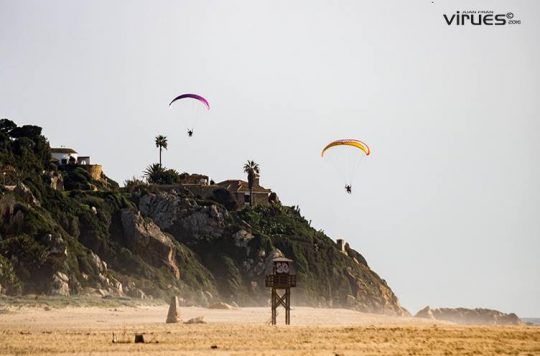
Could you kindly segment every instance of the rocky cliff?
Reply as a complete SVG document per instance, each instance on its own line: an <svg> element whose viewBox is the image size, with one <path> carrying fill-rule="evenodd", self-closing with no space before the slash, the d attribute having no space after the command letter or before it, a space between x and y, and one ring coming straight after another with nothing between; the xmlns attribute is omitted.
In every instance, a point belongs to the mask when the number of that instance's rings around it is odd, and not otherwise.
<svg viewBox="0 0 540 356"><path fill-rule="evenodd" d="M146 185L139 189L123 190L106 177L98 180L76 166L58 167L51 163L48 143L36 126L19 127L6 120L0 120L0 171L9 173L0 186L0 294L38 293L68 295L80 293L137 297L168 298L173 295L180 295L186 303L205 305L221 301L243 305L265 305L270 294L264 285L265 266L276 256L285 256L294 260L297 273L297 287L293 293L293 303L326 306L344 306L364 311L402 315L407 313L385 281L370 269L362 255L348 246L343 250L321 231L313 230L297 209L276 203L271 206L238 209L233 205L199 198L184 190L160 192ZM66 191L58 191L58 181L62 181Z"/></svg>
<svg viewBox="0 0 540 356"><path fill-rule="evenodd" d="M502 325L519 325L523 323L516 314L512 313L507 314L496 310L478 308L474 309L460 308L435 308L433 309L427 306L418 312L414 317L454 322L460 324L479 324Z"/></svg>

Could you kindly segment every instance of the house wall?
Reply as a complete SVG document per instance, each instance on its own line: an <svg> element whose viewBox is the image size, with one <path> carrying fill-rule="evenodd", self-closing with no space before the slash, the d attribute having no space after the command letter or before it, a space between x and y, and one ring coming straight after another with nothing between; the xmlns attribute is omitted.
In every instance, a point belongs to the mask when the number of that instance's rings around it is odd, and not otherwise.
<svg viewBox="0 0 540 356"><path fill-rule="evenodd" d="M90 162L90 157L78 157L77 160L77 164L82 165L88 165L92 164Z"/></svg>
<svg viewBox="0 0 540 356"><path fill-rule="evenodd" d="M196 196L199 196L204 199L207 199L212 196L213 190L218 188L216 186L206 185L197 185L193 184L189 185L183 184L171 184L167 185L155 184L150 185L155 189L164 192L169 192L174 190L181 193L184 189L189 191Z"/></svg>
<svg viewBox="0 0 540 356"><path fill-rule="evenodd" d="M65 158L66 162L69 162L69 158L73 156L76 161L78 158L78 154L74 153L70 154L68 153L51 153L52 157L56 159L61 163L63 158L64 160Z"/></svg>
<svg viewBox="0 0 540 356"><path fill-rule="evenodd" d="M192 184L194 185L186 184L179 185L183 188L188 190L196 196L199 196L204 199L207 199L211 197L213 192L213 191L218 188L215 186L203 184Z"/></svg>
<svg viewBox="0 0 540 356"><path fill-rule="evenodd" d="M222 188L216 185L196 185L184 184L162 185L157 185L151 185L156 189L163 191L169 191L173 190L182 191L182 189L188 190L196 196L199 196L204 199L207 199L211 197L214 190ZM254 205L270 205L268 201L269 193L260 193L254 192L254 197L253 201ZM235 198L240 205L245 204L249 204L249 202L245 202L244 196L244 192L236 192L232 193Z"/></svg>
<svg viewBox="0 0 540 356"><path fill-rule="evenodd" d="M267 193L254 193L253 196L253 204L256 205L269 205L268 198L269 194Z"/></svg>
<svg viewBox="0 0 540 356"><path fill-rule="evenodd" d="M254 192L253 195L253 205L269 205L268 198L269 194L267 193L260 193ZM249 204L249 202L245 202L244 194L246 193L242 192L240 193L236 193L236 198L238 202L242 204L242 203Z"/></svg>

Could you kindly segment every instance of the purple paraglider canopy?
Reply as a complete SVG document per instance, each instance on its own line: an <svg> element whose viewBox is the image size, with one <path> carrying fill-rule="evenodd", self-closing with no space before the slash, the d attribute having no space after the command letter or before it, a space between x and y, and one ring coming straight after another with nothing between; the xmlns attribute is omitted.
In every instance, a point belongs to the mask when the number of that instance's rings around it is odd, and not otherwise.
<svg viewBox="0 0 540 356"><path fill-rule="evenodd" d="M182 94L173 99L170 103L169 106L176 101L182 99L187 98L191 98L199 101L205 105L208 110L210 110L210 106L208 101L203 97L199 95L195 94Z"/></svg>

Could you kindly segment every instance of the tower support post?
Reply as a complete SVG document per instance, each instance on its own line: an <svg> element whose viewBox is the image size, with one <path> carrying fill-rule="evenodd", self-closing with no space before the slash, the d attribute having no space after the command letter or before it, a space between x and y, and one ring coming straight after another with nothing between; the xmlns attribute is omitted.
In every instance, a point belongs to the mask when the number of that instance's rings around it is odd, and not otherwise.
<svg viewBox="0 0 540 356"><path fill-rule="evenodd" d="M290 325L290 309L291 305L290 298L290 288L284 288L284 293L282 294L279 293L277 288L272 288L271 301L271 310L272 320L271 318L272 325L276 325L277 321L277 309L279 306L283 306L285 310L285 321L286 325Z"/></svg>

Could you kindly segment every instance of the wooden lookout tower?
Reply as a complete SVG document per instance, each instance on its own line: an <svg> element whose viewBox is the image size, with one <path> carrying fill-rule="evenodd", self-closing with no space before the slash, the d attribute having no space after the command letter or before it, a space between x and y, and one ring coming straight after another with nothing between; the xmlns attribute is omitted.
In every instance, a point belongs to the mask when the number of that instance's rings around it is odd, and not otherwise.
<svg viewBox="0 0 540 356"><path fill-rule="evenodd" d="M296 276L291 259L281 257L273 258L271 265L268 266L266 273L266 287L272 288L271 299L272 325L276 325L277 309L281 304L285 309L285 321L286 325L290 325L290 309L291 305L290 300L290 288L296 287ZM278 292L279 289L285 292Z"/></svg>

